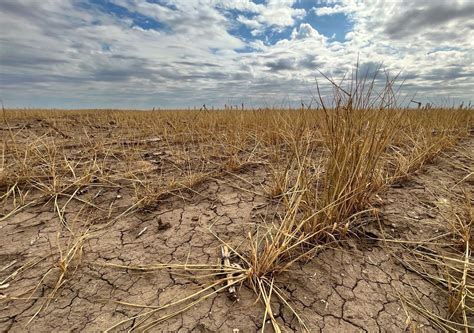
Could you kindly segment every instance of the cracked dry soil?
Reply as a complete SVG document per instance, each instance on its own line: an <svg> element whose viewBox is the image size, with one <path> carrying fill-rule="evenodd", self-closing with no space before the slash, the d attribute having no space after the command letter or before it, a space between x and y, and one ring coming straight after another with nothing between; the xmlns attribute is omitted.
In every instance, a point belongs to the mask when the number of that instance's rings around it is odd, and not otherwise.
<svg viewBox="0 0 474 333"><path fill-rule="evenodd" d="M50 303L31 323L27 324L55 283L55 271L42 278L57 261L57 244L67 244L67 237L58 237L57 215L51 205L39 204L27 208L3 222L0 227L0 280L15 272L19 272L8 287L1 290L0 331L22 332L101 331L144 310L112 302L119 301L152 305L162 304L185 296L199 289L199 283L189 278L164 271L138 272L108 267L104 263L131 265L174 262L215 263L219 261L220 242L208 231L209 227L226 242L238 246L252 227L277 209L259 189L269 178L264 166L257 165L240 170L237 177L229 174L209 179L198 185L193 192L167 198L155 208L138 211L117 220L101 235L86 241L77 269L72 270ZM441 199L450 200L460 193L457 185L466 175L466 170L458 165L473 166L474 139L470 137L455 150L443 153L432 164L428 165L397 187L390 187L380 195L379 205L381 220L365 224L335 247L323 251L309 261L299 263L291 273L280 276L278 280L288 294L293 306L313 332L403 332L417 329L422 332L436 332L440 329L405 305L400 296L422 303L426 308L442 317L446 316L448 310L447 298L438 287L404 265L402 260L407 248L395 242L386 242L380 238L418 242L444 234L450 230L442 214L443 206L435 204ZM262 325L263 309L253 292L244 285L238 290L240 301L235 303L223 293L214 295L197 306L153 328L157 332L232 332L235 328L242 332L257 332ZM106 207L113 202L116 207L128 207L134 193L112 189L102 192L98 205ZM285 306L274 301L275 316L285 331L300 331L297 321ZM81 204L70 203L65 212L65 219L80 227L81 220L77 217ZM473 195L472 178L464 181L464 188ZM118 329L122 331L131 327L131 322ZM20 269L28 263L35 263L29 269Z"/></svg>

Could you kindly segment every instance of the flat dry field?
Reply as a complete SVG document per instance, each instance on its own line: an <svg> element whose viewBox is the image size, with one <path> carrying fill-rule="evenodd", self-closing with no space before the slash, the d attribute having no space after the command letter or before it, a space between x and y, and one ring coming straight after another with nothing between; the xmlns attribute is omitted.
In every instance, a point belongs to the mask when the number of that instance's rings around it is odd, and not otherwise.
<svg viewBox="0 0 474 333"><path fill-rule="evenodd" d="M472 331L474 323L474 277L472 217L474 143L471 110L388 110L382 117L373 110L342 113L331 110L189 111L159 111L153 112L98 110L81 111L5 110L0 135L0 331L23 332L96 331L215 332L298 331L325 332L416 332Z"/></svg>

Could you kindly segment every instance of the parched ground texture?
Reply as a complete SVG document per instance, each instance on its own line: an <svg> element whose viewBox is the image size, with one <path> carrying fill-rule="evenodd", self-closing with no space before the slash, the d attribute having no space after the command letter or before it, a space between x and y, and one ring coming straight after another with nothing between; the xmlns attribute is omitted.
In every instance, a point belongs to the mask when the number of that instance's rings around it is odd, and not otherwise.
<svg viewBox="0 0 474 333"><path fill-rule="evenodd" d="M100 233L85 242L79 259L71 264L63 282L48 305L41 308L45 298L55 286L61 270L57 267L59 246L64 252L70 239L67 233L58 233L66 224L59 221L55 206L49 202L39 202L23 209L0 223L0 281L7 281L0 290L0 331L22 332L101 331L146 310L116 302L158 305L180 299L202 288L199 282L188 276L174 274L166 270L139 272L113 267L106 264L141 265L160 263L219 263L221 242L210 231L232 246L239 248L249 232L278 210L275 204L262 190L270 181L266 165L252 164L232 173L225 173L205 179L190 190L163 197L155 206L119 216ZM444 152L433 162L405 181L388 188L376 198L380 218L363 223L337 245L322 251L310 260L296 264L293 271L278 277L277 282L287 294L292 306L301 316L310 330L316 332L402 332L406 331L437 332L442 330L415 309L422 308L442 318L448 317L448 296L439 286L416 269L415 250L431 251L433 238L442 246L444 237L452 230L446 219L451 203L457 202L463 188L474 197L472 172L474 141L472 136L452 150ZM215 294L184 312L161 323L151 330L159 332L255 332L261 329L264 310L253 291L244 285L238 289L239 302L230 299L225 292ZM133 199L133 190L112 187L93 187L76 196L103 208L103 214L98 214L78 200L59 199L59 207L64 207L64 222L75 232L83 230L85 224L102 224L108 208L114 206L114 212L126 211ZM274 314L284 331L301 331L300 327L292 312L284 305L275 300L273 306ZM157 160L168 154L152 143L150 153ZM124 331L131 328L137 322L129 321L113 330ZM41 307L34 320L29 321Z"/></svg>

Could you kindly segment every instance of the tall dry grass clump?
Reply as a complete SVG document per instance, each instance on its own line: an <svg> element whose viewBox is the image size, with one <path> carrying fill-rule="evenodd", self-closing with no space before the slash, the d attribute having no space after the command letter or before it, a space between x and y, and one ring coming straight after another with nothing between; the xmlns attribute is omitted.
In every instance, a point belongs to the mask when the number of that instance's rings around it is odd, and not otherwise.
<svg viewBox="0 0 474 333"><path fill-rule="evenodd" d="M325 172L322 182L324 187L316 201L316 207L322 211L308 228L313 229L321 225L332 225L332 231L346 233L349 227L349 220L353 215L366 209L370 203L371 196L381 188L386 182L386 176L384 170L384 154L397 132L397 123L400 116L396 109L396 97L393 92L394 79L386 78L385 84L377 91L375 86L378 71L369 82L366 76L360 80L357 70L347 90L342 87L343 82L338 84L329 79L334 89L333 108L328 108L322 98L320 99L324 114L324 125L322 131L325 145L328 151L328 155L325 164Z"/></svg>

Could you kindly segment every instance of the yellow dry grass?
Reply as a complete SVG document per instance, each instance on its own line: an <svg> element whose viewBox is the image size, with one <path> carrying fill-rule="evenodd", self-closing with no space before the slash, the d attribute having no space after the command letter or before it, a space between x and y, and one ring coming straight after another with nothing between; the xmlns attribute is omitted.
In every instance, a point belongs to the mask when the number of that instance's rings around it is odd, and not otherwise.
<svg viewBox="0 0 474 333"><path fill-rule="evenodd" d="M58 273L56 286L48 299L54 296L72 267L77 267L83 244L90 237L104 231L104 226L74 233L63 218L61 208L56 204L61 196L78 201L91 209L101 209L89 201L77 198L77 194L90 187L131 188L135 194L135 203L125 211L115 212L112 207L104 213L111 221L134 209L151 207L167 196L193 190L194 186L211 178L238 170L252 164L263 164L272 175L273 183L266 190L270 197L281 202L286 209L279 224L266 226L256 234L248 234L249 253L240 253L227 244L242 260L246 267L233 268L228 278L221 276L223 267L206 264L141 267L126 267L130 269L164 269L206 271L205 278L216 277L209 285L215 288L230 278L233 284L248 283L255 291L267 311L263 323L269 319L275 331L279 331L269 301L275 296L291 307L275 280L279 273L290 270L293 263L304 258L309 258L322 248L346 235L361 213L376 213L371 204L374 195L391 183L401 181L430 161L441 151L450 147L469 135L473 122L473 111L464 109L400 109L394 104L393 81L388 80L382 91L370 93L375 87L356 80L349 91L334 83L335 94L330 102L320 99L320 109L275 110L271 109L198 111L178 110L147 111L115 110L4 110L0 141L2 146L0 162L1 221L35 203L54 203L63 232L70 233L72 238L66 249L59 248L59 262L47 274ZM210 295L228 287L205 289L171 305L179 307L174 314L187 310ZM133 319L138 319L137 328L149 329L171 315L148 321L149 317L164 307L156 307ZM456 281L454 312L463 310L467 287L462 276ZM455 228L460 237L465 257L471 252L466 222L458 221ZM156 142L160 143L159 159L167 161L169 168L160 168L147 148ZM43 127L42 135L30 129L35 126ZM295 313L303 328L305 321Z"/></svg>

